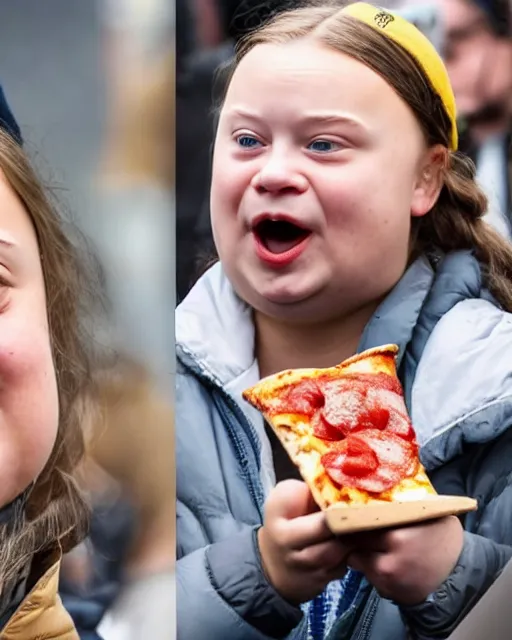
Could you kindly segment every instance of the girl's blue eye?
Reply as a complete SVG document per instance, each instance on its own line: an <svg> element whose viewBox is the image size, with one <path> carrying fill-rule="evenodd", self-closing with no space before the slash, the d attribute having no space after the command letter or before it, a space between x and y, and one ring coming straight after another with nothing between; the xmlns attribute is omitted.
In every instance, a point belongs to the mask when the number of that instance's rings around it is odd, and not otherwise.
<svg viewBox="0 0 512 640"><path fill-rule="evenodd" d="M339 145L331 141L327 140L323 140L319 139L312 142L308 147L312 151L324 153L334 151L338 149Z"/></svg>
<svg viewBox="0 0 512 640"><path fill-rule="evenodd" d="M240 146L247 149L254 148L257 144L258 146L259 142L255 137L248 135L239 135L236 140L239 146Z"/></svg>

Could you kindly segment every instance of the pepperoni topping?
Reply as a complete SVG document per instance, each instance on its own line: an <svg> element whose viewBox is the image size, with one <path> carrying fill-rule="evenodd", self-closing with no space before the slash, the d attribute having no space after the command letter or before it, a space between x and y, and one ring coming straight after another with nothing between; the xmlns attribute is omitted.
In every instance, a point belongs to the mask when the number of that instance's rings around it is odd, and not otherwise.
<svg viewBox="0 0 512 640"><path fill-rule="evenodd" d="M394 434L408 441L413 442L415 441L416 437L412 424L409 418L405 415L392 411L390 414L388 423L386 429L386 431Z"/></svg>
<svg viewBox="0 0 512 640"><path fill-rule="evenodd" d="M321 412L321 416L326 424L326 430L331 433L333 429L345 436L351 433L368 429L376 429L383 430L387 427L390 415L385 401L381 401L379 393L399 398L396 394L390 391L372 388L368 389L367 384L357 379L332 381L325 384L323 388L325 396L325 404ZM315 434L322 438L321 433L322 429L320 427Z"/></svg>
<svg viewBox="0 0 512 640"><path fill-rule="evenodd" d="M345 435L341 430L328 424L323 417L321 411L318 411L311 419L311 426L314 436L322 440L329 441L338 441L343 439Z"/></svg>
<svg viewBox="0 0 512 640"><path fill-rule="evenodd" d="M375 429L370 429L349 435L346 439L333 445L332 450L322 456L321 462L330 478L338 485L374 493L381 493L390 489L395 486L404 478L414 474L417 467L417 446L392 433Z"/></svg>
<svg viewBox="0 0 512 640"><path fill-rule="evenodd" d="M344 376L343 380L347 387L352 388L357 387L366 391L373 389L379 389L385 391L389 391L402 396L403 391L400 382L397 377L388 374L383 372L377 373L367 373L349 374Z"/></svg>
<svg viewBox="0 0 512 640"><path fill-rule="evenodd" d="M367 401L370 406L374 407L374 411L382 411L382 407L386 407L388 411L388 420L385 427L379 426L375 423L376 428L385 429L407 440L411 441L415 439L415 434L410 419L409 419L403 396L391 391L380 389L369 389L367 396Z"/></svg>
<svg viewBox="0 0 512 640"><path fill-rule="evenodd" d="M357 427L354 431L361 431L369 429L375 429L382 430L386 429L389 423L390 413L388 409L375 407L376 408L367 408L365 412L360 416Z"/></svg>
<svg viewBox="0 0 512 640"><path fill-rule="evenodd" d="M359 423L359 419L365 408L365 401L366 395L364 387L343 380L339 381L336 380L326 383L323 387L325 398L325 404L321 411L321 415L327 426L335 429L341 432L345 436L358 427Z"/></svg>
<svg viewBox="0 0 512 640"><path fill-rule="evenodd" d="M372 378L372 381L368 380L369 387L373 389L379 389L391 392L397 395L401 398L403 397L403 390L400 382L397 377L381 372L375 375L367 374L369 379Z"/></svg>
<svg viewBox="0 0 512 640"><path fill-rule="evenodd" d="M294 413L312 417L318 410L324 406L324 395L317 380L311 379L305 379L291 387L283 397L279 406L274 408L274 413Z"/></svg>
<svg viewBox="0 0 512 640"><path fill-rule="evenodd" d="M322 460L329 468L329 458L334 465L335 458L340 467L341 472L346 475L357 478L363 478L374 472L378 466L378 459L375 453L365 441L355 437L349 437L333 450L323 456Z"/></svg>
<svg viewBox="0 0 512 640"><path fill-rule="evenodd" d="M386 407L386 408L402 414L406 416L407 415L407 411L402 393L398 393L386 389L378 388L370 388L367 392L368 403L372 406L377 407Z"/></svg>
<svg viewBox="0 0 512 640"><path fill-rule="evenodd" d="M399 399L402 393L399 381L393 376L383 373L376 374L354 374L345 376L341 381L327 377L322 377L314 379L305 379L291 386L275 404L272 408L272 413L294 413L311 416L320 408L324 408L324 418L329 425L342 428L348 433L356 422L351 414L356 414L357 408L363 406L363 400L368 394L383 393L396 394ZM345 397L342 403L339 399L342 393ZM387 406L387 402L381 402L380 406Z"/></svg>

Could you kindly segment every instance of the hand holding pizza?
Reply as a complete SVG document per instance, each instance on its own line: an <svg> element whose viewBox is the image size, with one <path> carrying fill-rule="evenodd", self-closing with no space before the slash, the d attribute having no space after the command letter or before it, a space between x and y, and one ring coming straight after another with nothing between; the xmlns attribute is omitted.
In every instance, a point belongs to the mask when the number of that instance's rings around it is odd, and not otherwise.
<svg viewBox="0 0 512 640"><path fill-rule="evenodd" d="M258 533L258 542L264 571L269 581L280 595L293 605L308 601L320 593L330 581L341 578L346 572L346 560L351 548L339 539L335 538L327 526L324 515L315 503L308 487L305 483L294 480L287 480L276 485L267 500L265 508L265 523Z"/></svg>
<svg viewBox="0 0 512 640"><path fill-rule="evenodd" d="M272 584L289 601L297 603L312 599L331 581L344 575L347 565L362 572L382 595L404 605L418 604L443 583L455 566L462 550L463 530L459 520L452 515L476 509L477 501L459 496L438 496L420 460L419 446L396 370L397 345L388 345L366 351L328 369L299 369L284 371L268 377L243 393L244 398L261 412L280 440L307 484L289 481L277 486L268 500L265 524L258 534L264 568Z"/></svg>
<svg viewBox="0 0 512 640"><path fill-rule="evenodd" d="M437 590L452 572L461 554L463 543L463 529L458 517L450 516L414 526L391 530L383 530L349 535L342 538L345 544L356 547L347 560L350 567L363 573L379 592L383 596L403 605L414 605L423 602L427 596Z"/></svg>

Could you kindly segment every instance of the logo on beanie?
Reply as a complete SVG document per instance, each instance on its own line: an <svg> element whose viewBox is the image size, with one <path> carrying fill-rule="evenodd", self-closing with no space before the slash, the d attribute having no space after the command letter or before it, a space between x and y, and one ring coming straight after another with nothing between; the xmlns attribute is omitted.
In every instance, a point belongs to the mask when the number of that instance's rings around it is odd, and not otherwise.
<svg viewBox="0 0 512 640"><path fill-rule="evenodd" d="M374 19L377 26L383 29L389 25L389 24L395 20L394 16L389 13L385 11L381 11L375 15Z"/></svg>

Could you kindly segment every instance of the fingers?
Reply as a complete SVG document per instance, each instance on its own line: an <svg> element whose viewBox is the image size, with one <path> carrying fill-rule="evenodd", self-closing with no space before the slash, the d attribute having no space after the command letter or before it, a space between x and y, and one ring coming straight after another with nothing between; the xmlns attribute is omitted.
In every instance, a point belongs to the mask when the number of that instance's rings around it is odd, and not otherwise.
<svg viewBox="0 0 512 640"><path fill-rule="evenodd" d="M361 551L384 553L388 553L400 548L404 545L408 544L412 539L418 535L428 535L428 531L446 522L447 518L439 518L412 525L371 531L348 535L339 538L348 546L355 547Z"/></svg>
<svg viewBox="0 0 512 640"><path fill-rule="evenodd" d="M290 549L297 550L301 550L313 545L327 541L334 540L334 536L327 526L324 513L316 513L289 520L280 519L274 522L272 526L282 545Z"/></svg>
<svg viewBox="0 0 512 640"><path fill-rule="evenodd" d="M276 485L269 497L265 506L265 526L272 531L275 538L284 547L291 549L300 549L332 539L333 535L327 526L324 515L315 504L307 483L296 480L286 480Z"/></svg>
<svg viewBox="0 0 512 640"><path fill-rule="evenodd" d="M351 550L347 558L347 565L364 574L383 596L404 604L415 604L421 601L443 583L453 570L460 555L463 544L463 530L459 520L454 516L416 525L372 534L368 533L360 536L351 536L357 543L355 549Z"/></svg>
<svg viewBox="0 0 512 640"><path fill-rule="evenodd" d="M378 572L381 567L382 561L389 557L384 553L358 550L349 553L346 559L347 566L354 570L362 573L367 576L371 575L376 571Z"/></svg>
<svg viewBox="0 0 512 640"><path fill-rule="evenodd" d="M290 602L299 603L309 600L317 595L332 580L342 577L346 571L346 557L349 550L347 546L335 538L327 526L325 516L314 503L306 483L290 480L278 484L271 492L266 502L264 525L258 530L258 541L262 565L268 580L281 595Z"/></svg>
<svg viewBox="0 0 512 640"><path fill-rule="evenodd" d="M357 548L360 552L379 552L383 553L389 550L393 542L393 531L389 530L376 530L378 531L366 532L362 532L340 537L340 540L349 547Z"/></svg>
<svg viewBox="0 0 512 640"><path fill-rule="evenodd" d="M349 550L343 545L334 539L326 542L315 544L303 549L295 551L290 555L290 561L296 566L305 569L316 570L320 568L324 568L328 571L338 570L342 568L344 573L346 569L346 561Z"/></svg>
<svg viewBox="0 0 512 640"><path fill-rule="evenodd" d="M296 480L286 480L277 484L269 496L266 505L266 516L270 518L283 518L289 520L318 511L318 507L314 501L310 491L306 483Z"/></svg>
<svg viewBox="0 0 512 640"><path fill-rule="evenodd" d="M277 484L267 501L265 511L265 526L272 531L275 538L283 548L299 550L334 538L332 532L328 529L324 514L313 507L314 503L309 489L305 483L293 480L289 480Z"/></svg>

